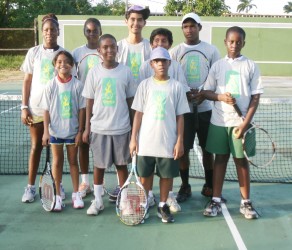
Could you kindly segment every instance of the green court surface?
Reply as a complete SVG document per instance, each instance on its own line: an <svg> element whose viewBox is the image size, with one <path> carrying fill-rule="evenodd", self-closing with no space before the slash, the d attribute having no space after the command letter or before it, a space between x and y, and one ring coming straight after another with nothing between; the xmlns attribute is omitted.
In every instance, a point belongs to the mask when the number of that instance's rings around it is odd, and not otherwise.
<svg viewBox="0 0 292 250"><path fill-rule="evenodd" d="M0 176L0 195L1 199L0 214L0 249L22 249L26 250L43 249L51 250L62 249L126 249L130 250L139 249L169 249L251 249L291 249L292 241L292 213L291 184L251 184L251 195L255 206L261 217L257 220L246 220L239 212L239 206L240 196L237 182L225 182L223 195L228 201L226 205L225 216L210 218L203 217L202 213L208 199L200 195L201 188L203 184L203 180L191 179L190 183L192 187L192 197L186 202L181 204L183 210L175 215L175 222L171 224L163 224L156 215L156 207L150 209L150 216L143 225L133 226L127 226L121 223L115 212L115 205L108 202L108 196L103 196L105 208L97 217L85 215L93 196L85 198L85 209L77 210L72 208L70 198L72 189L70 175L64 175L63 181L66 191L65 209L60 213L45 212L41 206L38 196L35 202L30 204L21 203L21 196L27 180L27 176ZM155 178L154 192L158 198L158 179ZM174 192L179 189L179 178L175 179Z"/></svg>

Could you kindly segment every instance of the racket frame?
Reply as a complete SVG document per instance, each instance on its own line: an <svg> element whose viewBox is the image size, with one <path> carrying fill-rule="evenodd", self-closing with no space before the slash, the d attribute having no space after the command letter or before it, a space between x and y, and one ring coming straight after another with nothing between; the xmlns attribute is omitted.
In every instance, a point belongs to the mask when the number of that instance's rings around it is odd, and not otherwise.
<svg viewBox="0 0 292 250"><path fill-rule="evenodd" d="M137 175L136 168L136 160L137 156L136 153L134 153L132 159L132 166L131 171L125 183L124 184L121 188L116 201L116 212L120 219L124 224L133 226L136 225L141 224L141 223L144 219L147 213L148 207L148 201L146 192ZM143 202L143 206L145 209L144 213L142 217L140 220L134 223L129 223L123 220L122 216L121 215L122 210L120 208L120 204L121 198L123 191L124 190L130 185L131 185L133 184L139 187L141 192L144 194L145 202L144 204ZM134 175L135 177L136 181L131 181L131 180Z"/></svg>
<svg viewBox="0 0 292 250"><path fill-rule="evenodd" d="M274 142L272 138L268 132L263 128L253 122L250 123L251 127L247 129L244 133L242 138L242 142L243 152L245 157L252 166L259 168L264 168L271 164L275 157L276 153L276 147ZM266 137L270 140L272 147L272 156L268 162L263 165L261 165L254 163L250 157L248 155L246 151L246 138L250 131L255 129L258 130L260 130L268 136ZM245 118L242 113L240 109L237 104L234 104L233 106L235 110L239 117L243 120L245 120Z"/></svg>
<svg viewBox="0 0 292 250"><path fill-rule="evenodd" d="M80 66L81 64L84 60L85 59L90 56L96 56L101 60L103 60L100 54L98 52L96 53L89 53L82 57L82 58L78 63L76 69L76 70L77 79L81 79L79 77Z"/></svg>
<svg viewBox="0 0 292 250"><path fill-rule="evenodd" d="M45 167L41 176L40 175L39 188L39 193L41 204L45 211L50 211L54 210L56 203L56 188L55 181L53 177L51 169L50 156L50 147L49 144L46 148L46 158ZM53 189L52 196L53 194L53 198L52 205L49 207L51 208L46 207L42 197L43 197L43 190L42 186L43 176L45 175L49 175L51 178Z"/></svg>

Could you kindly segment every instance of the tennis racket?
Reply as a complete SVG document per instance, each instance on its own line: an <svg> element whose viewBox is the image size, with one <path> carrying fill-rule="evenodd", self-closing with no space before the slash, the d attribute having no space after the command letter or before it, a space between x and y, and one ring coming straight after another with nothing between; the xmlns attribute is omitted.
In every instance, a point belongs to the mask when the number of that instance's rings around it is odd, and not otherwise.
<svg viewBox="0 0 292 250"><path fill-rule="evenodd" d="M251 123L250 127L244 134L242 139L243 151L246 158L253 166L260 168L264 168L271 164L275 156L276 149L273 141L271 137L267 131L254 123ZM233 107L241 119L244 120L245 118L236 103Z"/></svg>
<svg viewBox="0 0 292 250"><path fill-rule="evenodd" d="M40 198L43 208L47 211L51 211L55 208L56 200L56 188L54 179L52 175L51 169L50 158L50 146L46 146L46 161L44 170L40 178L39 185L39 192Z"/></svg>
<svg viewBox="0 0 292 250"><path fill-rule="evenodd" d="M93 68L95 66L103 61L102 57L97 53L89 53L91 54L87 54L78 62L77 67L77 78L83 82L85 82L85 80L89 70Z"/></svg>
<svg viewBox="0 0 292 250"><path fill-rule="evenodd" d="M187 51L180 57L179 61L186 74L187 81L189 86L191 90L188 94L190 100L191 98L192 102L193 113L195 117L195 126L198 130L199 125L198 118L198 113L197 108L198 104L195 99L192 99L193 97L203 89L209 73L210 67L210 62L207 57L202 51L194 49L192 49Z"/></svg>
<svg viewBox="0 0 292 250"><path fill-rule="evenodd" d="M135 225L140 224L143 220L147 212L148 206L146 191L140 182L136 170L136 155L135 152L132 161L132 168L130 173L126 181L122 187L119 194L117 198L116 207L117 213L123 223L127 225ZM133 175L135 177L135 181L132 180Z"/></svg>

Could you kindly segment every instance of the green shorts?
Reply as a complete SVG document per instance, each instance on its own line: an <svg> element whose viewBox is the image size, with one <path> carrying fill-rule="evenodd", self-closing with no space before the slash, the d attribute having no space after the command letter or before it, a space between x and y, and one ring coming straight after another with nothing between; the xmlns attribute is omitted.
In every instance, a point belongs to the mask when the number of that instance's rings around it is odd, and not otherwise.
<svg viewBox="0 0 292 250"><path fill-rule="evenodd" d="M148 177L150 176L154 173L155 169L155 165L156 167L156 172L159 177L164 178L173 178L179 176L179 161L172 158L148 157L150 156L138 156L137 159L137 172L138 176L143 177Z"/></svg>
<svg viewBox="0 0 292 250"><path fill-rule="evenodd" d="M234 158L245 158L243 151L242 143L242 139L236 139L233 134L233 131L234 127L223 127L210 124L208 134L206 148L207 151L211 153L224 155L222 154L229 154L231 153Z"/></svg>

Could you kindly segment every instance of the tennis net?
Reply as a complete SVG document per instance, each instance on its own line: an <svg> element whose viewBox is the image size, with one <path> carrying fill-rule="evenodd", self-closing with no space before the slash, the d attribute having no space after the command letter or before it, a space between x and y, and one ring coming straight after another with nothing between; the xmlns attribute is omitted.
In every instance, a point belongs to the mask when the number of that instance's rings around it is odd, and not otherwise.
<svg viewBox="0 0 292 250"><path fill-rule="evenodd" d="M292 140L290 136L292 133L292 99L266 98L262 98L254 120L259 125L267 130L275 142L276 146L276 156L272 164L265 168L259 169L251 166L250 171L251 181L256 182L269 182L292 183L292 169L291 165L292 159ZM28 160L30 148L30 141L29 128L23 125L20 118L21 113L20 108L22 96L16 95L0 95L0 132L1 136L0 145L0 175L19 174L28 174ZM191 176L197 178L204 178L204 173L201 162L201 152L196 140L190 155L191 166L190 171ZM237 180L236 169L231 158L230 158L225 180ZM40 166L39 173L41 173L45 163L45 151L44 149ZM69 168L65 159L64 168L64 173L69 173ZM90 158L90 166L91 172L93 167L92 160Z"/></svg>

